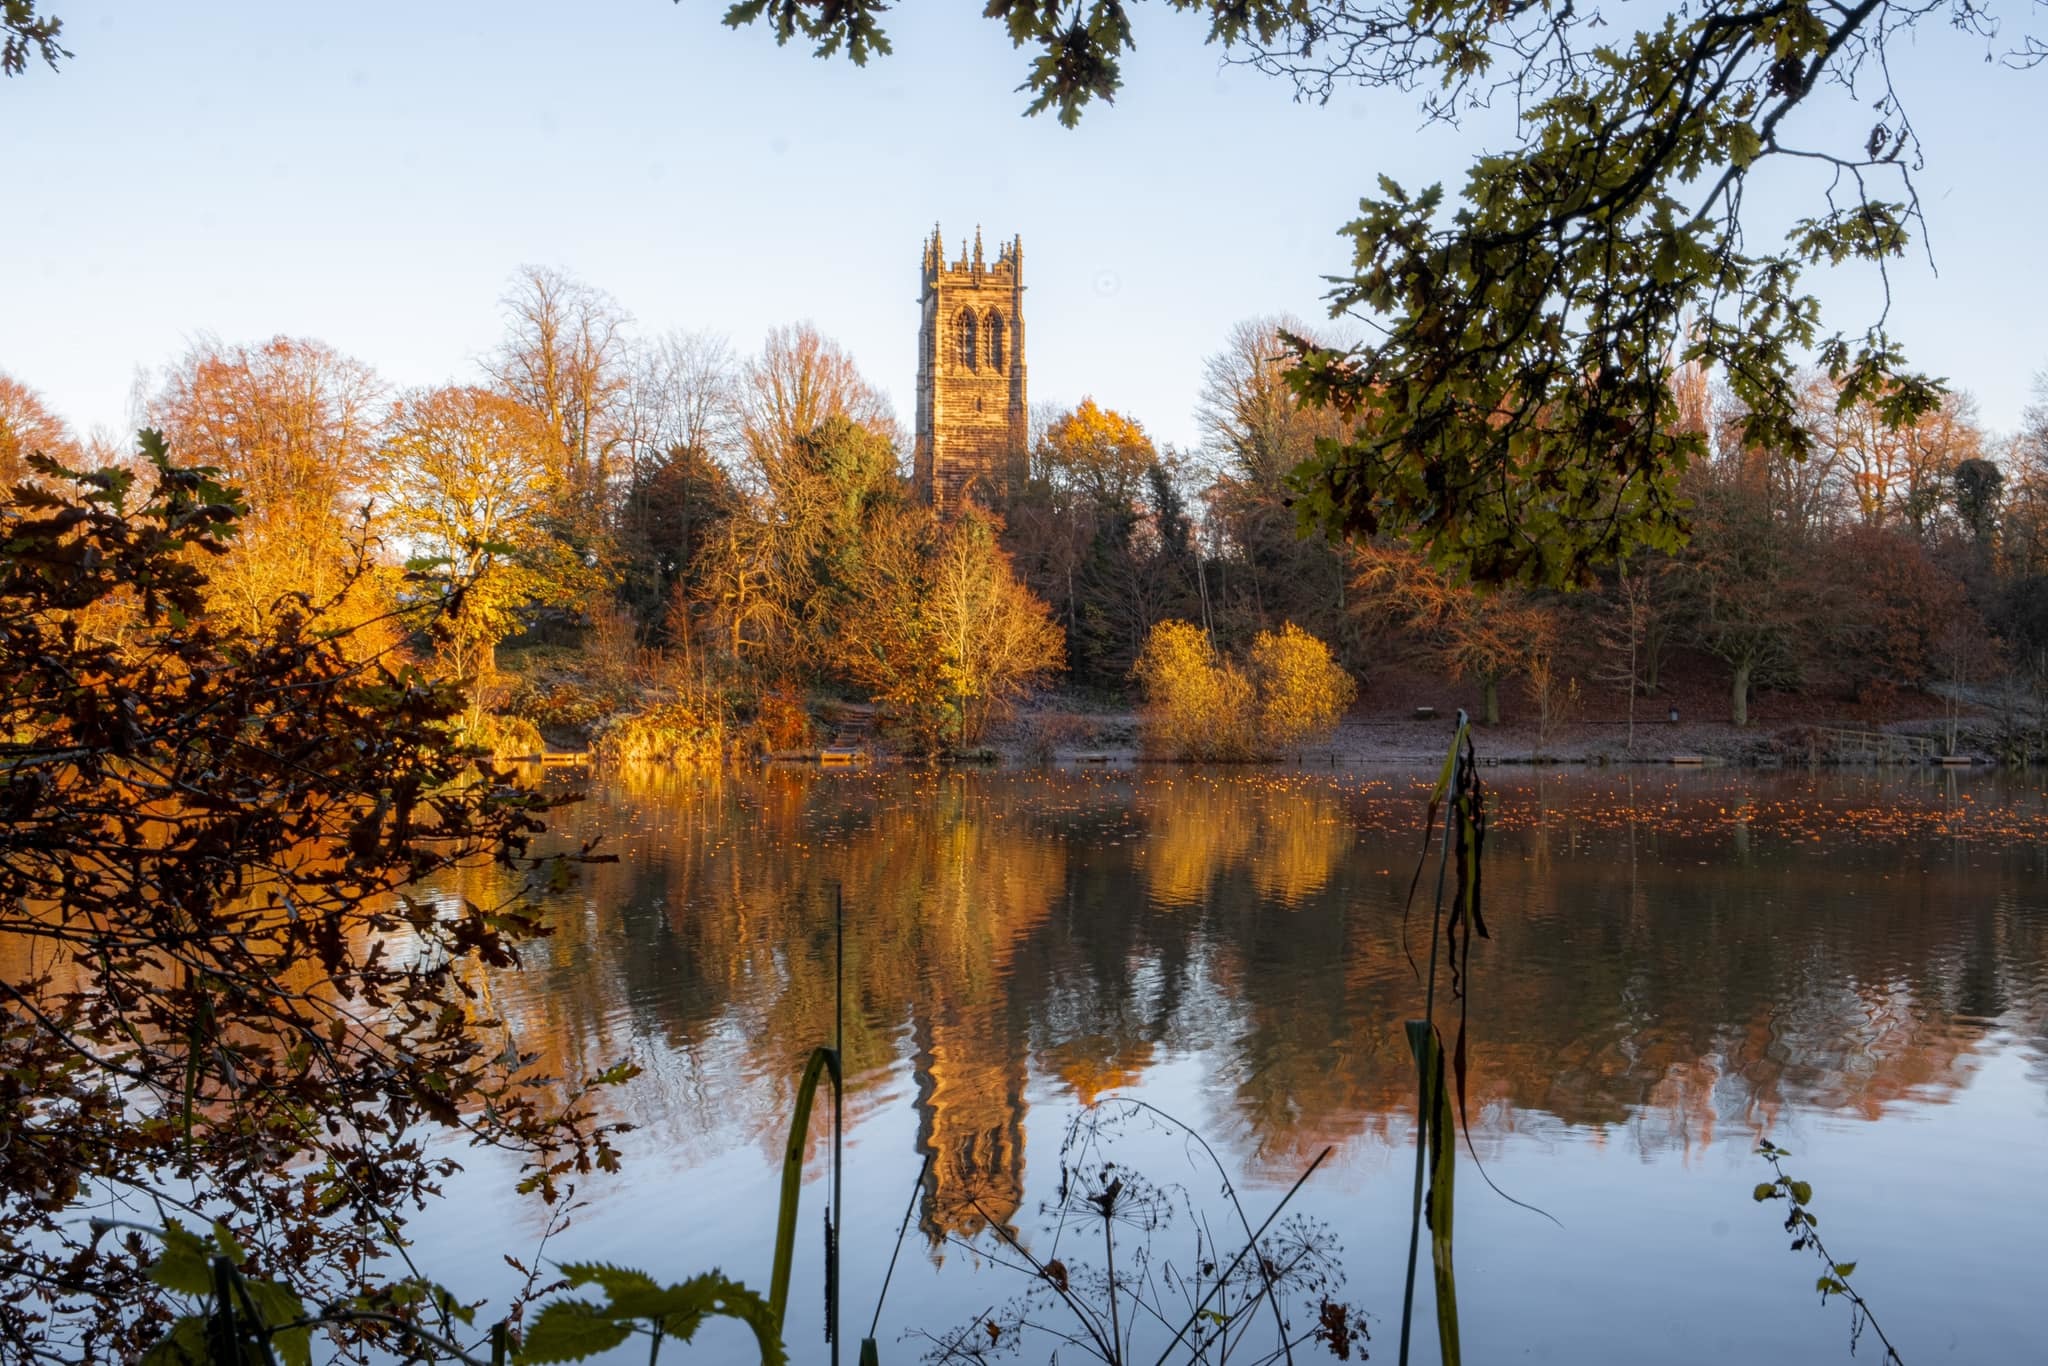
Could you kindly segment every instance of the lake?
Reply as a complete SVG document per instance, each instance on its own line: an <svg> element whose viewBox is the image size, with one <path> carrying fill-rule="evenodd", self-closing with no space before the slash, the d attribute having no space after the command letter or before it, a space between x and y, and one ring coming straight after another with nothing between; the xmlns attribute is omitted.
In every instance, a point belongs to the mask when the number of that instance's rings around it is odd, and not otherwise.
<svg viewBox="0 0 2048 1366"><path fill-rule="evenodd" d="M624 1174L587 1180L548 1258L605 1258L676 1280L714 1265L765 1290L786 1118L804 1057L834 1033L835 890L845 907L845 1353L864 1335L906 1206L913 1219L879 1322L883 1362L906 1362L1025 1289L989 1223L1044 1249L1042 1208L1059 1197L1062 1135L1080 1106L1110 1095L1143 1097L1199 1130L1229 1169L1253 1221L1264 1217L1324 1146L1335 1150L1290 1205L1342 1239L1343 1297L1369 1312L1375 1359L1394 1359L1413 1172L1414 1071L1401 1030L1423 999L1408 953L1428 951L1427 903L1402 927L1430 773L1148 766L1065 770L768 772L602 781L559 827L619 856L546 897L555 936L489 989L520 1045L574 1076L631 1056L646 1070L600 1104L632 1124ZM1488 768L1487 939L1473 948L1467 1007L1470 1141L1494 1184L1556 1223L1489 1190L1461 1151L1455 1247L1467 1361L1801 1362L1849 1359L1848 1307L1818 1301L1812 1255L1790 1253L1781 1204L1754 1204L1761 1136L1792 1149L1826 1236L1908 1362L2043 1360L2035 1304L2048 1260L2048 796L2038 778L1932 772ZM468 1153L451 1201L416 1222L421 1263L459 1285L502 1299L513 1285L500 1254L530 1255L546 1221L489 1154ZM788 1335L796 1362L820 1362L820 1241L830 1149L816 1141L808 1172ZM1189 1143L1138 1124L1119 1159L1213 1211L1218 1184ZM663 1360L745 1360L746 1335L723 1324ZM1189 1264L1193 1231L1187 1217L1152 1234L1156 1264ZM1416 1359L1436 1358L1425 1235Z"/></svg>

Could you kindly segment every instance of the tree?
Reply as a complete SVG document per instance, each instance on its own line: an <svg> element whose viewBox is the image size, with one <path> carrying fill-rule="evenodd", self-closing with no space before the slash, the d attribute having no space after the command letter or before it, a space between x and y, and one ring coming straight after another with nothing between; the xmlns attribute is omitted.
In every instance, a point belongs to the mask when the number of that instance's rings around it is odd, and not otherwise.
<svg viewBox="0 0 2048 1366"><path fill-rule="evenodd" d="M1353 429L1295 474L1307 519L1332 534L1396 533L1479 579L1568 584L1638 545L1674 549L1686 529L1678 479L1706 444L1675 420L1674 370L1691 363L1729 375L1755 438L1797 456L1813 448L1798 419L1796 367L1810 349L1850 403L1875 399L1888 423L1907 425L1939 404L1940 383L1910 371L1880 319L1857 335L1825 334L1802 277L1809 266L1862 262L1881 272L1904 253L1921 214L1913 177L1923 152L1894 83L1918 23L1944 13L2018 66L2048 59L2048 42L2021 27L2009 38L1986 6L1705 0L1633 32L1609 30L1606 12L1566 5L1534 9L1464 0L1423 10L1389 0L1169 0L1207 19L1209 41L1320 100L1345 83L1419 91L1424 118L1447 121L1499 100L1514 101L1519 141L1475 159L1454 212L1439 185L1414 193L1386 179L1350 225L1354 270L1332 293L1332 307L1375 314L1382 338L1351 353L1298 345L1297 392L1342 416ZM1071 127L1091 101L1117 93L1135 5L1101 0L1081 6L991 4L1014 44L1032 48L1029 113L1054 110ZM780 43L802 34L821 55L887 52L882 0L741 0L726 11L728 25L768 21ZM1749 177L1810 169L1813 210L1775 247L1750 243ZM1830 88L1853 89L1878 110L1870 126L1795 118Z"/></svg>
<svg viewBox="0 0 2048 1366"><path fill-rule="evenodd" d="M6 490L32 476L28 457L39 453L59 461L72 460L78 446L67 425L50 410L40 394L4 372L0 372L0 490Z"/></svg>
<svg viewBox="0 0 2048 1366"><path fill-rule="evenodd" d="M1550 647L1551 622L1547 613L1525 592L1511 588L1492 589L1467 583L1432 566L1417 554L1393 545L1360 546L1356 552L1355 610L1367 618L1408 632L1437 665L1455 679L1477 680L1482 690L1481 720L1489 726L1500 723L1499 684L1524 669Z"/></svg>
<svg viewBox="0 0 2048 1366"><path fill-rule="evenodd" d="M661 453L680 445L701 451L721 461L736 456L740 440L741 368L728 340L715 334L673 331L653 340L637 352L628 394L629 438L635 448Z"/></svg>
<svg viewBox="0 0 2048 1366"><path fill-rule="evenodd" d="M28 58L32 53L40 57L52 70L57 70L59 59L73 55L58 43L63 20L46 15L37 16L35 0L7 0L0 7L0 74L12 76L21 74L26 68Z"/></svg>
<svg viewBox="0 0 2048 1366"><path fill-rule="evenodd" d="M1033 451L1033 474L1103 510L1129 509L1137 500L1149 468L1157 462L1157 451L1140 423L1118 412L1099 407L1091 396L1070 411L1060 415L1042 430Z"/></svg>
<svg viewBox="0 0 2048 1366"><path fill-rule="evenodd" d="M1046 607L1015 578L988 516L970 507L948 521L933 565L927 609L940 637L951 709L958 716L958 743L970 747L982 738L991 719L1027 690L1064 665L1062 638Z"/></svg>
<svg viewBox="0 0 2048 1366"><path fill-rule="evenodd" d="M678 642L690 634L683 626L693 604L702 601L711 571L710 555L720 541L724 524L741 511L742 501L727 469L693 445L676 444L660 457L637 456L618 513L618 536L625 564L620 596L646 622L658 622Z"/></svg>
<svg viewBox="0 0 2048 1366"><path fill-rule="evenodd" d="M1730 720L1737 726L1748 725L1750 693L1758 683L1786 683L1797 677L1804 658L1804 635L1815 624L1826 620L1825 586L1806 570L1805 547L1772 512L1765 487L1739 473L1717 478L1705 470L1695 480L1696 531L1675 568L1691 632L1698 645L1730 666Z"/></svg>
<svg viewBox="0 0 2048 1366"><path fill-rule="evenodd" d="M1826 547L1825 557L1835 568L1826 577L1835 586L1829 615L1831 658L1845 666L1857 686L1924 688L1939 677L1946 660L1957 655L1949 636L1953 632L1973 633L1980 641L1988 635L1966 597L1962 582L1934 561L1920 540L1903 528L1887 530L1865 525L1850 529Z"/></svg>
<svg viewBox="0 0 2048 1366"><path fill-rule="evenodd" d="M474 683L491 678L496 647L535 603L568 598L576 585L578 565L546 531L563 482L562 450L554 432L526 405L484 389L465 387L416 392L394 404L383 449L384 487L391 500L394 528L419 554L441 561L433 581L443 589L443 643L454 677Z"/></svg>
<svg viewBox="0 0 2048 1366"><path fill-rule="evenodd" d="M1286 314L1245 320L1231 326L1222 349L1206 359L1197 412L1206 451L1222 472L1244 482L1261 495L1277 498L1285 494L1287 475L1314 455L1316 439L1342 437L1342 425L1329 410L1306 406L1287 378L1292 353L1286 338L1293 336L1328 344L1302 321Z"/></svg>
<svg viewBox="0 0 2048 1366"><path fill-rule="evenodd" d="M892 726L916 748L927 753L973 745L981 739L993 715L1064 662L1060 635L1045 606L1015 579L987 515L971 506L943 524L923 505L898 502L875 509L862 538L862 553L842 570L845 590L862 608L846 614L829 642L834 669L883 703Z"/></svg>
<svg viewBox="0 0 2048 1366"><path fill-rule="evenodd" d="M719 524L739 509L739 495L729 470L740 456L739 365L725 339L716 336L676 332L657 339L639 353L629 396L627 468L615 517L622 567L621 597L644 622L679 627L701 595L708 566L704 556L719 535Z"/></svg>
<svg viewBox="0 0 2048 1366"><path fill-rule="evenodd" d="M829 419L842 418L893 441L896 420L885 398L860 373L850 355L808 323L771 329L760 353L745 369L741 392L742 432L749 471L758 489L780 498L785 482L784 467L802 442L809 441Z"/></svg>
<svg viewBox="0 0 2048 1366"><path fill-rule="evenodd" d="M559 446L560 492L569 500L562 510L562 532L583 551L597 535L617 451L626 439L626 409L631 377L627 326L631 318L609 295L558 270L531 265L522 267L501 303L508 323L506 337L485 366L492 381L504 394L529 408Z"/></svg>
<svg viewBox="0 0 2048 1366"><path fill-rule="evenodd" d="M303 1305L356 1304L408 1320L430 1310L431 1292L384 1269L407 1215L455 1166L421 1142L436 1127L519 1154L526 1183L554 1199L564 1176L617 1160L577 1078L561 1104L523 1061L500 1060L495 1024L471 999L475 973L514 964L520 943L545 932L516 899L493 905L403 896L407 883L493 857L519 878L539 870L528 844L554 799L477 772L450 730L463 699L388 654L350 646L357 625L307 607L250 623L209 613L206 570L228 551L245 504L213 471L172 465L157 433L142 434L143 472L39 467L44 489L0 501L0 940L20 952L0 981L0 1117L9 1141L0 1172L0 1260L15 1291L0 1308L0 1358L136 1360L174 1313L168 1289L148 1274L160 1245L132 1227L89 1224L76 1206L229 1231L250 1276L284 1283ZM72 630L74 614L124 600L135 622L119 641Z"/></svg>
<svg viewBox="0 0 2048 1366"><path fill-rule="evenodd" d="M1995 540L2005 479L2004 473L1995 461L1979 457L1959 461L1950 473L1952 488L1951 494L1957 517L1967 534L1976 545L1988 550Z"/></svg>
<svg viewBox="0 0 2048 1366"><path fill-rule="evenodd" d="M1982 434L1975 422L1975 402L1966 395L1946 394L1939 405L1902 426L1888 422L1879 399L1846 402L1839 386L1822 376L1811 377L1802 395L1804 420L1839 487L1834 491L1841 507L1866 526L1908 525L1916 536L1926 535L1945 500L1952 472L1961 463L1981 456Z"/></svg>
<svg viewBox="0 0 2048 1366"><path fill-rule="evenodd" d="M373 485L382 385L370 368L318 341L279 336L259 345L229 344L206 338L166 371L146 406L150 419L184 458L223 471L248 498L252 512L238 522L233 550L208 578L215 610L230 611L251 625L306 601L330 599L349 583L375 587L352 576L352 567L370 555L375 532L365 513ZM359 614L373 617L383 610L377 594L358 592Z"/></svg>
<svg viewBox="0 0 2048 1366"><path fill-rule="evenodd" d="M744 511L723 520L711 545L702 591L733 658L774 678L813 669L829 651L830 636L844 621L848 574L860 561L873 508L902 500L905 491L896 447L886 436L842 413L833 413L808 435L790 438L755 475L769 482L750 491Z"/></svg>
<svg viewBox="0 0 2048 1366"><path fill-rule="evenodd" d="M1224 610L1214 614L1226 637L1241 639L1251 631L1287 621L1305 623L1322 637L1336 641L1354 663L1357 645L1345 607L1349 575L1343 554L1322 537L1304 536L1285 480L1292 470L1315 454L1317 439L1340 439L1345 428L1331 411L1307 406L1287 381L1287 335L1310 336L1308 328L1289 317L1241 321L1230 330L1223 349L1206 360L1198 413L1207 457L1216 477L1207 494L1210 519L1226 564L1219 565Z"/></svg>
<svg viewBox="0 0 2048 1366"><path fill-rule="evenodd" d="M1633 754L1637 695L1647 689L1654 671L1650 666L1653 625L1656 617L1647 573L1640 569L1631 571L1625 562L1617 565L1614 584L1604 592L1597 615L1597 637L1604 659L1595 677L1623 688L1628 712L1625 748Z"/></svg>

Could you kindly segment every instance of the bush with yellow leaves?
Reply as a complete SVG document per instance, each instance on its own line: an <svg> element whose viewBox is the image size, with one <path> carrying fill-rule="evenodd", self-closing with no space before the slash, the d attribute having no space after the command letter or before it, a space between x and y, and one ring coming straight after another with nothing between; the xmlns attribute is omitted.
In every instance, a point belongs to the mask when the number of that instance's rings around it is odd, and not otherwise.
<svg viewBox="0 0 2048 1366"><path fill-rule="evenodd" d="M1277 632L1259 632L1242 665L1217 651L1206 632L1186 621L1168 620L1153 626L1133 672L1145 695L1145 748L1158 756L1205 762L1245 761L1299 750L1332 732L1356 693L1355 683L1332 658L1326 644L1290 623Z"/></svg>
<svg viewBox="0 0 2048 1366"><path fill-rule="evenodd" d="M1248 660L1257 695L1257 727L1262 747L1269 753L1297 753L1310 744L1328 738L1358 693L1354 679L1335 662L1326 643L1289 622L1277 632L1261 632L1253 639Z"/></svg>

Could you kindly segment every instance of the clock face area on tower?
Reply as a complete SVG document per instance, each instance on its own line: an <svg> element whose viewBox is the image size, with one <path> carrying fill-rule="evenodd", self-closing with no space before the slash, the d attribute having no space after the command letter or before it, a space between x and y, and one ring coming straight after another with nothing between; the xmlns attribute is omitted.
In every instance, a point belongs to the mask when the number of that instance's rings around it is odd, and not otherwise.
<svg viewBox="0 0 2048 1366"><path fill-rule="evenodd" d="M1027 410L1020 237L999 246L993 260L987 260L978 228L971 248L963 240L958 257L949 262L937 227L924 244L920 278L920 332L914 474L918 494L941 511L954 511L966 502L998 503L1021 476L1026 446Z"/></svg>

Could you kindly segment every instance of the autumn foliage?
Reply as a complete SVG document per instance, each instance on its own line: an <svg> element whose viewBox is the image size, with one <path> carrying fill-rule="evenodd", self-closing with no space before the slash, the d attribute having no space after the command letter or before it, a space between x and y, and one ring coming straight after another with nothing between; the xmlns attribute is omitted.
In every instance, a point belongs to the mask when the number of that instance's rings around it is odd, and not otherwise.
<svg viewBox="0 0 2048 1366"><path fill-rule="evenodd" d="M1153 627L1133 674L1144 690L1146 748L1163 757L1199 761L1241 761L1295 752L1330 735L1356 694L1356 682L1336 663L1324 643L1289 623L1277 632L1258 632L1241 662L1219 653L1203 630L1186 621L1170 620Z"/></svg>
<svg viewBox="0 0 2048 1366"><path fill-rule="evenodd" d="M0 1105L7 1155L0 1167L0 1263L19 1292L0 1307L0 1359L132 1360L172 1313L165 1288L146 1274L159 1245L133 1229L95 1230L75 1206L234 1229L248 1272L290 1284L310 1304L359 1295L391 1315L411 1314L384 1265L401 1222L454 1168L422 1144L431 1129L457 1130L518 1156L526 1185L554 1198L564 1176L614 1162L606 1129L580 1104L581 1078L551 1094L523 1060L484 1048L490 1015L472 999L476 971L515 964L520 943L545 932L517 902L417 901L400 889L442 871L493 859L516 879L537 869L529 844L555 801L518 790L454 739L464 696L390 652L364 648L359 627L292 596L254 618L207 610L217 588L207 572L231 553L246 512L240 493L214 470L174 465L156 433L145 433L139 468L72 473L48 461L0 500L0 942Z"/></svg>

